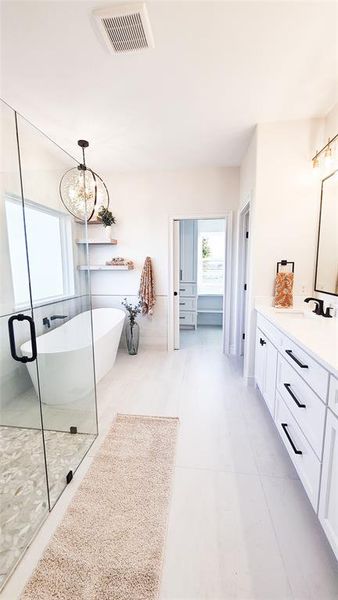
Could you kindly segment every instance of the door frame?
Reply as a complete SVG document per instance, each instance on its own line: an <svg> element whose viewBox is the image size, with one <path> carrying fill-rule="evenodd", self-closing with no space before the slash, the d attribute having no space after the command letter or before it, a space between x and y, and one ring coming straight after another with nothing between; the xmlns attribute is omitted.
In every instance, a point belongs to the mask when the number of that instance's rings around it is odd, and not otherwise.
<svg viewBox="0 0 338 600"><path fill-rule="evenodd" d="M231 323L231 296L232 272L231 268L232 262L233 217L233 211L228 210L221 213L197 213L181 214L170 216L168 221L169 233L169 250L168 255L169 259L168 270L168 351L174 350L174 285L174 221L185 220L183 219L194 220L219 219L224 219L225 233L225 271L223 301L223 316L222 339L222 352L228 356L230 353L230 347L231 333L230 329Z"/></svg>
<svg viewBox="0 0 338 600"><path fill-rule="evenodd" d="M235 354L241 357L242 339L243 332L246 334L246 343L248 339L247 330L248 316L249 280L249 269L248 258L250 254L250 245L251 241L250 230L250 216L251 194L249 194L247 201L239 213L238 218L238 249L237 254L238 258L237 279L236 308L236 319ZM248 242L246 242L246 234L247 228L246 221L249 217L249 228L248 226L249 235ZM247 289L244 291L244 284L247 284ZM245 356L245 344L244 349L243 356Z"/></svg>

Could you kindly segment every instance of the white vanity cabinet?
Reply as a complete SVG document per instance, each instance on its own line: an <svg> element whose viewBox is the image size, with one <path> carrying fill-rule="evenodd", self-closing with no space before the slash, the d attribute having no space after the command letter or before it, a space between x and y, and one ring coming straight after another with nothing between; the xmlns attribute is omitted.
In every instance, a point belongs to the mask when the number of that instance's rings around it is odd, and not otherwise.
<svg viewBox="0 0 338 600"><path fill-rule="evenodd" d="M319 510L319 519L338 560L338 417L328 410L324 448L321 486Z"/></svg>
<svg viewBox="0 0 338 600"><path fill-rule="evenodd" d="M312 505L318 516L333 550L338 558L338 379L334 361L331 372L327 363L323 362L290 334L288 336L287 325L283 330L278 328L277 320L272 322L263 314L257 313L255 368L255 381L270 411L281 439L287 450ZM309 321L307 326L312 327Z"/></svg>
<svg viewBox="0 0 338 600"><path fill-rule="evenodd" d="M256 341L256 351L255 374L256 383L259 388L273 418L274 417L275 411L275 398L276 382L277 360L277 351L264 332L257 328Z"/></svg>

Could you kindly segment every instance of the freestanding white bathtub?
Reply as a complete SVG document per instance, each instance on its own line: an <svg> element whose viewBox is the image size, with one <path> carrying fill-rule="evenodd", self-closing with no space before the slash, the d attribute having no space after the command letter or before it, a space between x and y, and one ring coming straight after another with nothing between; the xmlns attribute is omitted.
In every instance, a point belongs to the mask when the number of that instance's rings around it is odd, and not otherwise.
<svg viewBox="0 0 338 600"><path fill-rule="evenodd" d="M42 402L46 404L63 404L81 399L93 391L94 383L92 361L91 311L84 311L57 328L37 337L37 357L41 398ZM122 309L110 308L101 308L92 310L96 383L111 369L114 364L126 313ZM38 396L38 387L36 361L26 364L36 392ZM32 344L28 341L21 345L22 354L30 355Z"/></svg>

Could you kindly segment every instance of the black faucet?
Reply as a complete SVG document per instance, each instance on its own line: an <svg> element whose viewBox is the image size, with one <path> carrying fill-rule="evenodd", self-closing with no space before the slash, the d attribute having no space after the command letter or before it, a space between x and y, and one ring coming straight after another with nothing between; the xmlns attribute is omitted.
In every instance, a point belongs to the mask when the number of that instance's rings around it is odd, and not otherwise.
<svg viewBox="0 0 338 600"><path fill-rule="evenodd" d="M45 317L44 319L43 317L43 325L47 327L48 328L50 328L51 324L50 326L50 322L49 318Z"/></svg>
<svg viewBox="0 0 338 600"><path fill-rule="evenodd" d="M67 317L67 315L52 315L50 318L51 321L59 319L66 319Z"/></svg>
<svg viewBox="0 0 338 600"><path fill-rule="evenodd" d="M304 302L308 303L308 302L312 301L316 303L315 309L312 312L318 315L318 316L322 316L326 318L332 318L332 314L331 316L330 312L332 309L332 307L327 307L325 311L324 310L324 304L323 300L317 298L309 297L304 300Z"/></svg>

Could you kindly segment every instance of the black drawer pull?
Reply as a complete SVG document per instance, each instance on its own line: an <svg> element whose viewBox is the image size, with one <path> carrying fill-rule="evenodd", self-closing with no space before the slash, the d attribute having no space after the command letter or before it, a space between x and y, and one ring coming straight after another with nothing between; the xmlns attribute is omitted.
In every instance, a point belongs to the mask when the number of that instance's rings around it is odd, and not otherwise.
<svg viewBox="0 0 338 600"><path fill-rule="evenodd" d="M302 455L303 454L301 450L298 450L293 441L287 429L288 425L287 423L281 423L281 426L284 431L287 438L295 454L300 455Z"/></svg>
<svg viewBox="0 0 338 600"><path fill-rule="evenodd" d="M186 288L180 288L180 291L186 291Z"/></svg>
<svg viewBox="0 0 338 600"><path fill-rule="evenodd" d="M267 343L266 342L263 338L260 338L260 345L263 346Z"/></svg>
<svg viewBox="0 0 338 600"><path fill-rule="evenodd" d="M298 358L293 355L293 351L291 350L285 350L285 351L296 364L301 368L308 368L308 365L303 364Z"/></svg>
<svg viewBox="0 0 338 600"><path fill-rule="evenodd" d="M187 317L183 316L178 317L181 319L185 319Z"/></svg>
<svg viewBox="0 0 338 600"><path fill-rule="evenodd" d="M180 302L179 304L180 306L184 306L185 304L185 302Z"/></svg>
<svg viewBox="0 0 338 600"><path fill-rule="evenodd" d="M10 346L11 355L14 360L24 363L31 362L35 361L37 357L37 349L36 340L35 325L33 319L29 316L21 314L11 316L8 320L8 327ZM32 353L32 357L25 356L19 357L16 352L16 346L14 330L14 321L28 321L30 326L31 343Z"/></svg>
<svg viewBox="0 0 338 600"><path fill-rule="evenodd" d="M287 383L284 383L284 386L288 392L291 397L299 408L306 408L306 405L302 403L300 403L291 388L291 384Z"/></svg>

